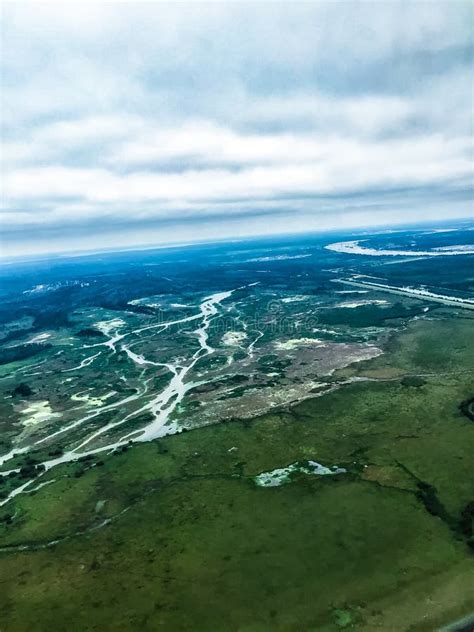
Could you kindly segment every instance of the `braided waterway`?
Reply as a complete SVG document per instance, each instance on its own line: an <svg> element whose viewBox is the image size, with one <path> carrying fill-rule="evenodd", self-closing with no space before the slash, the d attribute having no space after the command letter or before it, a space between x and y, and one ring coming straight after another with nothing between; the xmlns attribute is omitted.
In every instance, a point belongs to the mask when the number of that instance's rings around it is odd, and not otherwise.
<svg viewBox="0 0 474 632"><path fill-rule="evenodd" d="M103 333L109 337L107 341L88 346L89 348L103 346L116 354L116 344L127 337L157 326L163 331L174 325L195 320L200 323L193 333L197 336L199 347L187 364L160 363L147 360L142 356L134 353L124 343L120 346L137 365L150 364L165 368L171 373L171 378L163 390L141 407L117 421L109 423L94 432L78 445L56 458L48 459L39 464L42 470L39 476L58 465L77 460L78 458L105 452L111 452L132 442L145 442L178 431L177 427L168 425L170 416L190 388L194 386L193 381L185 382L185 378L197 362L214 351L208 342L208 331L211 321L219 312L219 305L226 299L230 297L235 290L211 294L200 303L198 314L133 330L124 334L117 333L122 323L118 322L112 327L103 329ZM21 454L25 454L36 447L83 424L106 411L117 408L140 398L147 392L147 381L142 390L113 404L105 406L38 440L28 447L14 449L0 457L0 466ZM93 440L145 412L149 412L153 416L151 421L143 427L126 434L117 440L93 449L86 449ZM0 503L0 507L16 496L24 492L39 477L36 477L15 488ZM101 352L97 352L88 358L84 359L76 369L89 365ZM0 472L4 476L19 469Z"/></svg>

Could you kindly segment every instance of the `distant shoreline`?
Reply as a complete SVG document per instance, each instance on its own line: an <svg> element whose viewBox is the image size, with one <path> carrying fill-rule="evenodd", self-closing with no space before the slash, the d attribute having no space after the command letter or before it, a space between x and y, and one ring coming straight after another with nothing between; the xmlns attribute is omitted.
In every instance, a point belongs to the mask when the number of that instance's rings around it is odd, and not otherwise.
<svg viewBox="0 0 474 632"><path fill-rule="evenodd" d="M347 254L353 254L369 256L416 256L420 257L447 256L454 256L474 254L474 246L468 245L458 245L441 249L442 248L422 251L410 250L403 250L383 249L379 250L359 245L362 240L353 240L351 241L337 242L325 246L326 249L337 252Z"/></svg>

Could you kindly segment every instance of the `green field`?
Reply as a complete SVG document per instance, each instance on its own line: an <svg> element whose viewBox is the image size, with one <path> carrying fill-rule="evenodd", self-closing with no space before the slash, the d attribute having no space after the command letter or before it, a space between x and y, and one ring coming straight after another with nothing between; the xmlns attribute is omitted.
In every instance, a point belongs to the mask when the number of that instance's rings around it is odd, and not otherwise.
<svg viewBox="0 0 474 632"><path fill-rule="evenodd" d="M474 545L469 505L474 499L473 457L474 423L460 410L460 404L473 396L474 352L468 342L473 319L450 316L454 310L440 308L434 321L413 321L405 331L388 341L385 355L346 369L333 376L368 378L292 407L248 421L235 420L134 446L97 464L95 460L56 467L41 480L55 480L36 492L19 496L0 511L0 631L5 632L65 630L182 630L228 632L374 630L431 631L474 610ZM294 475L289 484L265 489L255 484L255 475L305 459L345 468L348 473L331 476Z"/></svg>

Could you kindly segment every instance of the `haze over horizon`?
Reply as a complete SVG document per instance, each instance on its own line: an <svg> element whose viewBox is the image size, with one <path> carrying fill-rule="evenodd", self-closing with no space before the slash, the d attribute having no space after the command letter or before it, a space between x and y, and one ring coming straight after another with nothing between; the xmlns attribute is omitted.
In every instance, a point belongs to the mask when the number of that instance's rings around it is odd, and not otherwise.
<svg viewBox="0 0 474 632"><path fill-rule="evenodd" d="M313 3L163 3L159 2L74 4L14 2L3 8L2 55L3 166L2 171L2 256L123 248L263 235L472 218L472 6L469 2Z"/></svg>

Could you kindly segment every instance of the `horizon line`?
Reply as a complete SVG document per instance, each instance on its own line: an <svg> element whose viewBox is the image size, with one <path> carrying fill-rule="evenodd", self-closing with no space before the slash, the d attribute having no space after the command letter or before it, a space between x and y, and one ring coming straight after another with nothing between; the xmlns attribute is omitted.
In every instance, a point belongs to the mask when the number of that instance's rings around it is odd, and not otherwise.
<svg viewBox="0 0 474 632"><path fill-rule="evenodd" d="M215 244L236 243L261 239L271 240L276 238L318 235L329 233L340 233L355 234L361 231L365 232L371 228L375 230L369 234L376 234L385 231L376 229L395 227L399 230L420 227L470 224L474 225L474 221L462 216L448 220L425 220L408 223L384 223L375 225L366 225L349 229L332 228L314 229L307 232L303 231L264 233L243 236L236 238L226 237L192 241L175 242L114 247L101 249L85 250L80 249L68 251L60 251L52 253L39 253L30 256L22 254L3 257L0 250L0 267L19 263L32 263L57 259L78 258L104 254L115 254L130 252L137 252L185 248Z"/></svg>

